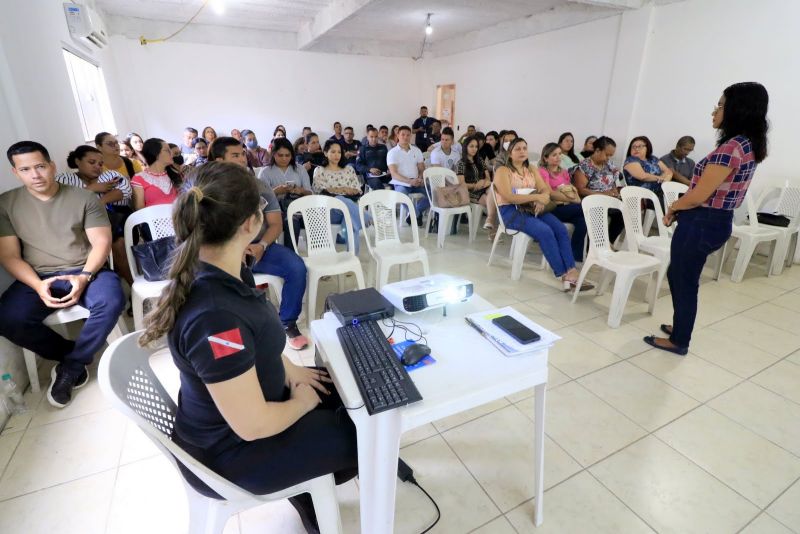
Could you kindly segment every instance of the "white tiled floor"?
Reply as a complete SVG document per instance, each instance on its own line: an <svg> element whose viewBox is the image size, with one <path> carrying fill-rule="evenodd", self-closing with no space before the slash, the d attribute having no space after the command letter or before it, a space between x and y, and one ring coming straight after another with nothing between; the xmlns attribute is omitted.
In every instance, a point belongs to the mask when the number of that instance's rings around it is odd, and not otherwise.
<svg viewBox="0 0 800 534"><path fill-rule="evenodd" d="M645 286L637 282L619 329L606 327L609 296L582 295L573 306L548 272L538 271L539 249L532 245L521 281L510 281L506 240L492 266L486 266L490 244L483 233L469 246L463 234L448 237L445 250L435 250L435 238L427 241L432 271L458 274L474 280L477 292L497 305L511 305L564 338L550 353L550 377L546 427L544 525L533 528L533 398L530 390L405 434L402 455L415 468L415 476L437 500L444 515L433 532L499 534L519 532L592 533L697 532L800 533L800 266L787 270L779 277L765 278L762 266L753 266L741 284L702 278L700 312L690 354L685 359L650 349L640 339L671 319L671 305L666 284L653 317L641 301ZM12 419L0 436L0 532L5 534L182 533L187 529L187 510L179 476L137 428L108 407L94 378L67 409L53 410L40 395L25 394L32 411ZM285 501L241 513L229 521L225 534L302 533L298 517ZM434 519L434 508L415 487L399 484L395 531L408 534L422 531ZM358 532L358 485L353 481L337 489L345 532ZM155 356L154 366L172 392L178 385L168 354ZM298 362L313 363L313 351L289 352ZM41 375L46 385L50 364L42 363ZM321 294L336 288L333 281L325 283ZM369 274L366 246L361 259Z"/></svg>

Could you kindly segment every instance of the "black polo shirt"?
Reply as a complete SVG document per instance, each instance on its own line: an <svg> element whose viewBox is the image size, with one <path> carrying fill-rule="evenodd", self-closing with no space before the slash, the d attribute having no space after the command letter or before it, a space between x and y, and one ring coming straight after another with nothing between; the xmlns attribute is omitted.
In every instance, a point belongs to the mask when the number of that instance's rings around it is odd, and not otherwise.
<svg viewBox="0 0 800 534"><path fill-rule="evenodd" d="M281 355L285 345L285 333L275 308L255 286L252 273L243 266L241 281L218 268L206 263L201 263L196 279L192 285L189 296L179 312L174 326L168 335L168 343L174 361L180 372L181 383L175 429L180 440L212 453L219 452L240 441L217 408L206 386L237 377L254 366L266 401L285 401L289 392L285 387L285 374Z"/></svg>

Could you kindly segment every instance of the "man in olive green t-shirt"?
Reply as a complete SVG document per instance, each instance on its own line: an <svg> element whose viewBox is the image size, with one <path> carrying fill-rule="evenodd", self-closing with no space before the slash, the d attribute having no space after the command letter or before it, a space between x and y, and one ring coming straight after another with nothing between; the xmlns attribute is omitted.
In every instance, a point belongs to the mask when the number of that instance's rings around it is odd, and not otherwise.
<svg viewBox="0 0 800 534"><path fill-rule="evenodd" d="M108 216L93 192L63 185L55 181L55 167L45 147L34 141L22 141L11 146L7 153L13 172L24 186L0 194L0 263L16 280L0 298L0 334L16 344L44 357L58 362L51 371L51 383L47 391L47 399L55 407L64 407L71 401L73 389L83 386L89 381L87 368L115 325L126 303L117 274L103 268L111 248L112 237ZM55 311L77 304L85 307L90 313L76 341L68 341L43 324L45 318Z"/></svg>

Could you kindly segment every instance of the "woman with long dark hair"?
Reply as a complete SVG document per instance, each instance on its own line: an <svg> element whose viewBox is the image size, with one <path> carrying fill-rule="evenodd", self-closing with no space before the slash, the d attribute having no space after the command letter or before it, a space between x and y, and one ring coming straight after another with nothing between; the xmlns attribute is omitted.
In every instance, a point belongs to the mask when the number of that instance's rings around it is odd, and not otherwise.
<svg viewBox="0 0 800 534"><path fill-rule="evenodd" d="M576 261L582 262L584 254L584 244L587 232L585 220L581 206L581 199L576 188L572 185L568 171L561 166L561 149L557 143L548 143L543 147L539 166L539 172L543 179L549 186L551 190L551 199L558 205L553 209L552 214L561 221L565 223L570 223L575 227L571 239L572 252Z"/></svg>
<svg viewBox="0 0 800 534"><path fill-rule="evenodd" d="M143 145L142 154L148 164L148 168L136 174L131 181L133 188L133 209L138 210L148 206L162 204L171 204L177 196L183 181L181 174L174 166L173 155L168 143L159 138L150 138Z"/></svg>
<svg viewBox="0 0 800 534"><path fill-rule="evenodd" d="M642 187L652 191L658 196L660 202L663 208L663 195L661 184L672 179L673 174L671 170L653 154L652 142L645 136L637 136L630 141L623 166L623 170L627 185Z"/></svg>
<svg viewBox="0 0 800 534"><path fill-rule="evenodd" d="M145 330L138 342L143 346L157 341L165 336L182 381L172 440L209 468L246 490L258 495L271 493L331 472L339 484L351 479L357 472L356 431L324 369L298 366L282 355L286 337L276 310L255 287L252 273L241 263L246 249L261 230L266 201L261 198L255 177L243 166L213 161L196 169L194 185L177 199L172 213L177 247L168 276L169 282L154 310L145 319ZM319 531L309 494L290 498L309 532ZM187 470L181 468L186 481L204 495L213 496L214 492Z"/></svg>
<svg viewBox="0 0 800 534"><path fill-rule="evenodd" d="M103 169L107 171L114 171L130 179L142 170L143 166L138 159L130 159L121 155L119 140L113 134L106 132L101 132L96 135L94 140L96 148L102 153L104 166Z"/></svg>
<svg viewBox="0 0 800 534"><path fill-rule="evenodd" d="M563 132L558 139L558 144L562 152L561 159L562 157L561 166L567 170L571 169L580 162L583 158L575 154L574 145L574 135L570 132Z"/></svg>
<svg viewBox="0 0 800 534"><path fill-rule="evenodd" d="M717 147L707 156L696 164L689 191L670 206L664 218L665 224L670 225L677 220L679 222L672 239L670 263L667 275L670 286L673 305L673 324L659 327L669 338L646 336L643 341L654 347L680 355L687 354L696 316L700 274L708 256L723 246L732 233L733 211L743 202L758 163L767 157L768 107L768 93L760 83L744 82L729 86L724 91L712 113L712 126L718 130Z"/></svg>

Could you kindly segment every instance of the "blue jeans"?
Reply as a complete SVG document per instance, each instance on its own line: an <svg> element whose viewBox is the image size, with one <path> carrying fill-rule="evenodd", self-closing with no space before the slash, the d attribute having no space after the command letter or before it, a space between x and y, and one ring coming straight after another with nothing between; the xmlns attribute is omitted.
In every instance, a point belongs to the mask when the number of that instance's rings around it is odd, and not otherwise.
<svg viewBox="0 0 800 534"><path fill-rule="evenodd" d="M407 195L411 193L421 193L423 196L419 199L415 205L415 209L418 216L422 215L430 206L430 204L424 186L404 186L394 184L394 190L403 193Z"/></svg>
<svg viewBox="0 0 800 534"><path fill-rule="evenodd" d="M64 338L43 323L44 319L57 310L46 306L35 290L16 280L0 297L0 334L12 342L45 358L61 362L65 369L73 373L81 373L84 367L91 364L95 355L102 347L125 307L126 301L118 276L113 271L103 270L85 288L78 302L91 313L85 322L77 339L73 342ZM65 296L70 292L71 286L67 281L57 280L50 286L52 296L59 298ZM80 269L38 275L43 279L59 275L78 274Z"/></svg>
<svg viewBox="0 0 800 534"><path fill-rule="evenodd" d="M344 196L339 195L335 197L340 200L345 204L349 211L353 227L354 237L355 240L354 245L355 254L358 255L360 248L360 238L359 238L362 228L358 204L352 200ZM344 216L342 212L338 210L331 210L331 224L343 224ZM368 212L365 216L365 220L368 222L371 220ZM350 239L350 236L346 235L344 237L346 241Z"/></svg>
<svg viewBox="0 0 800 534"><path fill-rule="evenodd" d="M690 210L679 211L677 217L679 223L672 237L670 263L667 273L673 305L673 329L669 341L680 347L689 347L697 312L699 281L702 270L709 255L723 246L730 236L732 231L733 211L699 207Z"/></svg>
<svg viewBox="0 0 800 534"><path fill-rule="evenodd" d="M574 230L571 239L571 247L573 256L576 261L583 261L584 249L584 243L587 232L586 224L581 204L570 204L558 205L551 213L559 220L565 223L573 224Z"/></svg>
<svg viewBox="0 0 800 534"><path fill-rule="evenodd" d="M307 271L304 261L292 249L273 242L266 250L260 261L252 267L252 272L277 276L284 280L279 313L280 320L284 326L288 326L296 322L302 308L302 300L306 289L307 277Z"/></svg>
<svg viewBox="0 0 800 534"><path fill-rule="evenodd" d="M523 232L538 242L545 257L553 270L556 277L560 277L575 266L575 261L572 252L568 233L564 224L551 213L544 214L537 217L519 211L512 205L500 206L500 213L507 228Z"/></svg>

